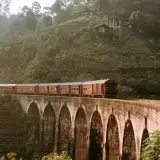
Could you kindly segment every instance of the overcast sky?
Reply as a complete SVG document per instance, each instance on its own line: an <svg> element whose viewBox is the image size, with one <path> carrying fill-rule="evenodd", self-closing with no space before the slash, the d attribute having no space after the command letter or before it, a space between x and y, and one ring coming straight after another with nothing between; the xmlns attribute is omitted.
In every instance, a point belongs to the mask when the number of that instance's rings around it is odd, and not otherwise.
<svg viewBox="0 0 160 160"><path fill-rule="evenodd" d="M47 6L51 6L54 2L54 0L12 0L11 9L10 7L11 11L10 9L11 13L15 13L19 12L21 8L25 5L31 6L32 3L36 1L40 3L42 7Z"/></svg>

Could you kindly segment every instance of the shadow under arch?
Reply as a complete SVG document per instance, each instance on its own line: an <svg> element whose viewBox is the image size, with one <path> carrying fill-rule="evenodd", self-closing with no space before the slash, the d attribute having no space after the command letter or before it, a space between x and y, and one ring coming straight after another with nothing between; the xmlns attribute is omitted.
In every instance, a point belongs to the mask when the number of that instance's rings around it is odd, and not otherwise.
<svg viewBox="0 0 160 160"><path fill-rule="evenodd" d="M120 151L119 136L118 124L116 119L114 115L115 114L111 114L108 120L107 128L106 139L106 147L105 145L106 153L106 160L116 160L120 159Z"/></svg>
<svg viewBox="0 0 160 160"><path fill-rule="evenodd" d="M58 136L57 149L58 153L61 153L63 151L68 151L69 153L69 144L71 140L71 115L69 110L67 106L63 106L61 109L59 116L58 129Z"/></svg>
<svg viewBox="0 0 160 160"><path fill-rule="evenodd" d="M149 133L146 127L143 131L141 141L141 152L142 154L142 150L145 140L149 137Z"/></svg>
<svg viewBox="0 0 160 160"><path fill-rule="evenodd" d="M55 137L56 119L55 111L54 110L52 106L53 105L48 104L48 106L47 104L44 110L43 116L42 127L42 133L43 131L42 137L43 145L45 152L49 152L53 151L54 147Z"/></svg>
<svg viewBox="0 0 160 160"><path fill-rule="evenodd" d="M95 111L92 116L91 123L90 132L90 136L89 151L89 160L102 160L103 150L103 129L102 120L100 115L98 111Z"/></svg>
<svg viewBox="0 0 160 160"><path fill-rule="evenodd" d="M28 140L32 143L31 146L32 144L32 149L33 151L37 149L39 147L40 143L40 115L39 111L38 106L35 102L32 102L29 107L28 110L28 114L30 125L30 134L29 132L30 136L29 139L31 140Z"/></svg>
<svg viewBox="0 0 160 160"><path fill-rule="evenodd" d="M74 129L75 137L75 147L74 156L73 160L75 159L76 160L86 160L87 158L87 120L85 112L83 108L79 108L76 114L75 121L75 131Z"/></svg>
<svg viewBox="0 0 160 160"><path fill-rule="evenodd" d="M136 160L136 145L134 131L133 126L131 122L131 120L127 120L126 124L125 125L123 139L122 155L122 160Z"/></svg>

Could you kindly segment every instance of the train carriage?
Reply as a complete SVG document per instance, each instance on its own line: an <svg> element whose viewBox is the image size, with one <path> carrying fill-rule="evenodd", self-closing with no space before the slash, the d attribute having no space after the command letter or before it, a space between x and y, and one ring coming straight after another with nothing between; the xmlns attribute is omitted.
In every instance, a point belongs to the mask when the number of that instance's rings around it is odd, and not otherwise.
<svg viewBox="0 0 160 160"><path fill-rule="evenodd" d="M48 85L47 83L42 84L44 83L40 83L39 85L38 83L37 93L40 94L49 94L49 90Z"/></svg>
<svg viewBox="0 0 160 160"><path fill-rule="evenodd" d="M0 92L11 94L15 93L16 86L15 88L15 86L17 85L13 84L0 84Z"/></svg>
<svg viewBox="0 0 160 160"><path fill-rule="evenodd" d="M17 84L16 87L16 93L19 94L37 94L38 88L38 84Z"/></svg>
<svg viewBox="0 0 160 160"><path fill-rule="evenodd" d="M88 82L83 82L82 85L82 96L93 96L93 88L92 81L86 81Z"/></svg>
<svg viewBox="0 0 160 160"><path fill-rule="evenodd" d="M61 83L58 85L59 95L68 95L69 97L70 93L70 87L69 83Z"/></svg>
<svg viewBox="0 0 160 160"><path fill-rule="evenodd" d="M116 96L117 90L117 85L116 81L108 79L103 79L105 80L101 80L89 81L85 82L82 84L83 96L101 97L112 97Z"/></svg>
<svg viewBox="0 0 160 160"><path fill-rule="evenodd" d="M58 83L49 83L48 86L49 95L59 95L59 88Z"/></svg>
<svg viewBox="0 0 160 160"><path fill-rule="evenodd" d="M70 92L71 96L82 96L82 83L80 82L72 82L74 83L69 83L70 87Z"/></svg>

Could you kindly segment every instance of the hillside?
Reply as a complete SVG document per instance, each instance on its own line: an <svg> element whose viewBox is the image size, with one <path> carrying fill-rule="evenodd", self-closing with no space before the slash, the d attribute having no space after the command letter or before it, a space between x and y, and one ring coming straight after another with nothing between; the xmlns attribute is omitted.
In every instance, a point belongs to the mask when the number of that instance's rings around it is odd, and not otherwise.
<svg viewBox="0 0 160 160"><path fill-rule="evenodd" d="M64 23L55 27L48 27L33 34L29 34L24 36L15 37L5 42L4 40L0 53L0 83L18 83L53 82L78 81L95 79L112 78L119 82L119 97L136 97L159 98L160 92L158 89L160 86L159 82L160 74L160 70L159 66L160 62L160 55L156 53L149 41L143 37L137 34L135 34L127 27L122 27L122 35L120 40L111 40L109 37L109 33L100 34L94 33L89 29L92 21L90 19L83 21L83 20Z"/></svg>

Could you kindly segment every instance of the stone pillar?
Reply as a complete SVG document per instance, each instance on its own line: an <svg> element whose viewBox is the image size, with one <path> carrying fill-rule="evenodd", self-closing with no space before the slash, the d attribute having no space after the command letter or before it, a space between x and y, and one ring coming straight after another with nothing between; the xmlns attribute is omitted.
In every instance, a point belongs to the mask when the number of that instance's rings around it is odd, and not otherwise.
<svg viewBox="0 0 160 160"><path fill-rule="evenodd" d="M86 160L88 160L89 156L89 150L90 136L90 124L92 123L88 123L86 126L87 128L86 141Z"/></svg>
<svg viewBox="0 0 160 160"><path fill-rule="evenodd" d="M136 159L139 160L140 160L140 156L141 148L140 150L141 146L140 148L140 142L139 138L136 138L135 136L136 142Z"/></svg>
<svg viewBox="0 0 160 160"><path fill-rule="evenodd" d="M58 127L59 119L56 117L57 120L56 121L55 133L55 137L54 146L53 152L57 153L57 149L58 139Z"/></svg>

